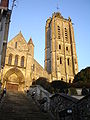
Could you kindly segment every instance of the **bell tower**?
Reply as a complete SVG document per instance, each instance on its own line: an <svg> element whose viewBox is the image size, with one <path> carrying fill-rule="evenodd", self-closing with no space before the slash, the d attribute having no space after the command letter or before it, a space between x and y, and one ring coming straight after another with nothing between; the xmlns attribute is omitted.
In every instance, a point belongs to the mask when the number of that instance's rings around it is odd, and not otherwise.
<svg viewBox="0 0 90 120"><path fill-rule="evenodd" d="M77 59L76 48L74 36L74 31L72 22L70 18L70 17L67 19L63 17L60 13L61 12L57 12L52 14L52 18L51 16L46 22L45 31L45 69L50 75L51 73L51 79L54 80L62 80L66 82L72 82L74 78L75 74L79 73L78 72L78 63Z"/></svg>

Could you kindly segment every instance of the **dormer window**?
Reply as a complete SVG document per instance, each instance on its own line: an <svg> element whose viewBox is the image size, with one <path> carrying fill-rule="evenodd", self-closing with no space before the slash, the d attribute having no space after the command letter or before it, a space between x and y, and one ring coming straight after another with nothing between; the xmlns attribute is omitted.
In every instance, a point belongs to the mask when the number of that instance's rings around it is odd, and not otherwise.
<svg viewBox="0 0 90 120"><path fill-rule="evenodd" d="M17 48L17 42L15 42L15 48Z"/></svg>

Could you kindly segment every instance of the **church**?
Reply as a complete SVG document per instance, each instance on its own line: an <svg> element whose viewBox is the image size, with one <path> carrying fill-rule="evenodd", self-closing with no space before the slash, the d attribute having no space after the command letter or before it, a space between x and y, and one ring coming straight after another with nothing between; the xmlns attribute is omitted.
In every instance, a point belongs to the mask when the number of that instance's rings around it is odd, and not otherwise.
<svg viewBox="0 0 90 120"><path fill-rule="evenodd" d="M34 81L41 77L47 78L49 82L51 82L55 80L60 80L71 83L72 82L75 75L76 74L78 73L78 64L76 50L73 26L70 17L67 19L63 18L63 16L58 12L52 14L52 18L51 16L46 22L45 31L45 68L42 67L34 58L34 45L31 37L27 44L27 42L26 41L24 37L21 32L21 31L11 40L8 42L7 47L5 62L5 66L3 70L3 87L4 85L7 89L8 90L19 91L23 91L31 86L33 81Z"/></svg>

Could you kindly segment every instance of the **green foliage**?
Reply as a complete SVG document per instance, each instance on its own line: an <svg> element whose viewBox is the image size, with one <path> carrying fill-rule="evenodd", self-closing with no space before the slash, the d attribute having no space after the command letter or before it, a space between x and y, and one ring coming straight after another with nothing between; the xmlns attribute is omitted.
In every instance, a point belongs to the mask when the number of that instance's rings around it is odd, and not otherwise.
<svg viewBox="0 0 90 120"><path fill-rule="evenodd" d="M59 81L61 80L54 81L50 83L48 81L46 78L40 77L40 78L33 82L32 85L36 85L34 84L39 85L40 85L45 89L51 93L61 93L59 92L67 93L68 92L67 87L68 89L68 83L67 83L63 81Z"/></svg>
<svg viewBox="0 0 90 120"><path fill-rule="evenodd" d="M69 95L77 95L77 92L75 88L71 87L70 89L69 87Z"/></svg>
<svg viewBox="0 0 90 120"><path fill-rule="evenodd" d="M67 88L68 86L68 84L66 82L58 80L56 80L52 82L51 85L54 89L57 89L62 90Z"/></svg>
<svg viewBox="0 0 90 120"><path fill-rule="evenodd" d="M77 81L82 81L84 83L90 83L90 67L86 67L88 68L83 69L76 75L75 76L73 82L74 83L79 82Z"/></svg>
<svg viewBox="0 0 90 120"><path fill-rule="evenodd" d="M46 78L40 77L40 78L33 82L32 85L36 85L34 84L39 85L40 85L45 89L51 93L53 92L53 89L50 84Z"/></svg>

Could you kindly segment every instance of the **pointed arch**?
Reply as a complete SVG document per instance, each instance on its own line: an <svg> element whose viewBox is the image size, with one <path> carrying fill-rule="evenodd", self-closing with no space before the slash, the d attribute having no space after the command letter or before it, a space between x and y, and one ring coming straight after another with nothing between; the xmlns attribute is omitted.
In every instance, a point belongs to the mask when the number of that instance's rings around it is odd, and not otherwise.
<svg viewBox="0 0 90 120"><path fill-rule="evenodd" d="M23 55L21 58L21 67L24 67L25 57Z"/></svg>
<svg viewBox="0 0 90 120"><path fill-rule="evenodd" d="M14 64L16 66L18 66L18 55L15 55L15 59Z"/></svg>
<svg viewBox="0 0 90 120"><path fill-rule="evenodd" d="M13 56L10 52L8 59L8 65L12 65L12 56Z"/></svg>
<svg viewBox="0 0 90 120"><path fill-rule="evenodd" d="M24 82L25 80L25 78L21 70L20 70L15 67L16 68L12 68L7 71L3 78L4 82L5 80L8 81L8 77L12 75L12 74L16 74L18 76L19 80L19 82Z"/></svg>

